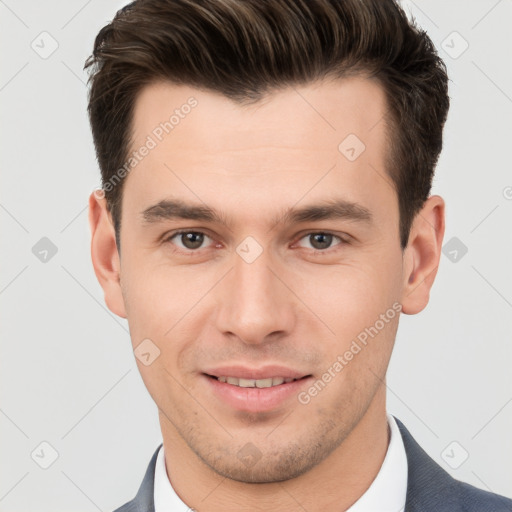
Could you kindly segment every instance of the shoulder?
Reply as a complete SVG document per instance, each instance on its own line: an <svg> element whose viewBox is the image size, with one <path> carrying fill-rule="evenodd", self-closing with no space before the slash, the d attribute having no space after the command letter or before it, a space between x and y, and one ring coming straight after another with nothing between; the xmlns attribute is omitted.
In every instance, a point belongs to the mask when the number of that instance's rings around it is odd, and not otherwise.
<svg viewBox="0 0 512 512"><path fill-rule="evenodd" d="M142 482L134 499L126 503L112 512L154 512L154 484L155 470L158 454L162 446L162 442L154 452L148 465Z"/></svg>
<svg viewBox="0 0 512 512"><path fill-rule="evenodd" d="M132 499L132 501L126 503L120 507L114 510L113 512L140 512L140 511L139 507L135 503Z"/></svg>
<svg viewBox="0 0 512 512"><path fill-rule="evenodd" d="M427 512L431 510L438 512L512 512L512 500L494 493L482 490L464 482L455 479L429 456L415 440L405 426L395 417L403 441L408 463L408 480L405 512Z"/></svg>
<svg viewBox="0 0 512 512"><path fill-rule="evenodd" d="M461 504L462 510L469 512L512 512L512 500L500 495L487 491L479 489L467 483L455 480L458 490L459 500Z"/></svg>

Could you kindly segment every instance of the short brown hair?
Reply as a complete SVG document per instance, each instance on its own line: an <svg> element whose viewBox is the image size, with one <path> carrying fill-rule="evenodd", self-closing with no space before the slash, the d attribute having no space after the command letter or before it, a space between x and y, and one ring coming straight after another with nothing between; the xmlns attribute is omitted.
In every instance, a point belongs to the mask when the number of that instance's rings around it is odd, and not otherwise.
<svg viewBox="0 0 512 512"><path fill-rule="evenodd" d="M447 69L426 32L417 27L414 18L410 21L396 0L136 0L117 12L112 22L101 29L95 40L93 54L87 59L84 68L91 67L88 112L107 205L114 222L118 251L123 181L108 190L104 186L125 163L130 150L134 104L138 94L145 85L162 80L219 92L239 104L256 102L266 94L283 87L308 83L325 77L340 78L357 75L376 80L384 89L388 105L386 121L389 150L386 156L386 168L397 193L400 218L400 241L402 249L407 246L411 224L430 192L435 167L442 148L442 134L449 107Z"/></svg>

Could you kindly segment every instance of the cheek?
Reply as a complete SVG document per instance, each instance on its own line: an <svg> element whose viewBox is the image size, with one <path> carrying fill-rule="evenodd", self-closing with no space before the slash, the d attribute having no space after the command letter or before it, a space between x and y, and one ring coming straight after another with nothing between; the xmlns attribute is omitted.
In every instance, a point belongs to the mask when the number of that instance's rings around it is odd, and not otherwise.
<svg viewBox="0 0 512 512"><path fill-rule="evenodd" d="M361 262L328 267L306 277L303 275L299 283L300 288L298 294L322 322L326 328L326 341L332 340L332 345L340 349L367 328L379 320L381 314L385 314L393 305L399 296L400 275L396 263L387 265L382 264L377 267L371 261L366 265Z"/></svg>
<svg viewBox="0 0 512 512"><path fill-rule="evenodd" d="M200 276L198 271L192 272L188 271L183 267L178 267L160 263L154 265L140 254L132 253L135 257L128 257L122 269L125 282L124 292L125 300L128 304L130 325L138 330L145 329L161 336L167 332L193 305L199 301L204 292L206 283L204 274Z"/></svg>
<svg viewBox="0 0 512 512"><path fill-rule="evenodd" d="M397 300L396 275L377 272L372 266L352 268L340 268L333 272L329 280L316 282L316 286L308 291L308 298L314 306L316 312L335 334L329 334L320 339L323 361L323 375L319 378L328 380L332 378L333 384L324 395L325 403L331 403L336 410L346 410L353 406L364 409L384 378L392 351L397 329L401 305Z"/></svg>
<svg viewBox="0 0 512 512"><path fill-rule="evenodd" d="M197 279L191 279L178 269L164 268L160 266L145 268L134 260L130 262L126 261L124 294L127 307L131 341L139 372L148 391L157 404L162 404L172 395L174 400L179 400L180 388L175 379L185 369L181 363L184 354L188 352L191 339L197 338L193 329L200 330L200 322L190 322L195 312L194 308L204 294L204 290L208 288L203 278L202 286ZM137 355L149 352L153 361L149 364L144 363L144 358Z"/></svg>
<svg viewBox="0 0 512 512"><path fill-rule="evenodd" d="M134 258L130 261L126 261L124 270L126 279L125 291L131 340L134 351L143 340L149 339L158 347L159 355L155 362L156 369L139 364L139 369L147 386L151 388L151 381L155 381L157 371L165 373L157 378L166 380L165 368L173 375L193 369L194 358L190 356L191 350L198 347L193 342L201 337L201 332L205 325L203 319L205 305L209 303L207 295L219 278L215 271L207 271L206 267L196 266L186 268L159 263L155 265L142 264Z"/></svg>

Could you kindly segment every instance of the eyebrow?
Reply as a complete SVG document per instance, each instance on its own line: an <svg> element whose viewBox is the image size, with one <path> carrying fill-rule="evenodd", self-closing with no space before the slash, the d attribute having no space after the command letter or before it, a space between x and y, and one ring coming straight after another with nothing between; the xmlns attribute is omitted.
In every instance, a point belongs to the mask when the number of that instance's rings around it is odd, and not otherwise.
<svg viewBox="0 0 512 512"><path fill-rule="evenodd" d="M373 219L372 214L367 208L359 204L343 199L333 199L317 204L313 204L298 208L289 208L280 215L275 216L269 223L273 227L278 224L309 222L340 219L371 224ZM181 219L193 220L217 223L227 227L229 223L228 218L223 212L219 212L205 205L187 203L178 199L165 199L147 208L140 213L144 223L151 224L168 220Z"/></svg>

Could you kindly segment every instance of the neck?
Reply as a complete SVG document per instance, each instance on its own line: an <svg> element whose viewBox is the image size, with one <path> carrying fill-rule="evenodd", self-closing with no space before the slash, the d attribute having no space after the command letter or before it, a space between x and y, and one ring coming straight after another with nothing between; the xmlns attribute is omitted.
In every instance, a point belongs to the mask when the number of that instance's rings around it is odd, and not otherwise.
<svg viewBox="0 0 512 512"><path fill-rule="evenodd" d="M207 465L192 451L165 416L160 414L167 474L172 486L182 501L192 508L204 512L211 512L221 510L225 512L241 512L258 510L290 512L302 509L310 512L325 510L346 510L356 502L370 486L380 470L386 454L389 442L389 432L385 407L385 386L383 385L377 392L365 414L339 446L326 458L306 473L286 481L267 483L248 483L232 480L217 473Z"/></svg>

